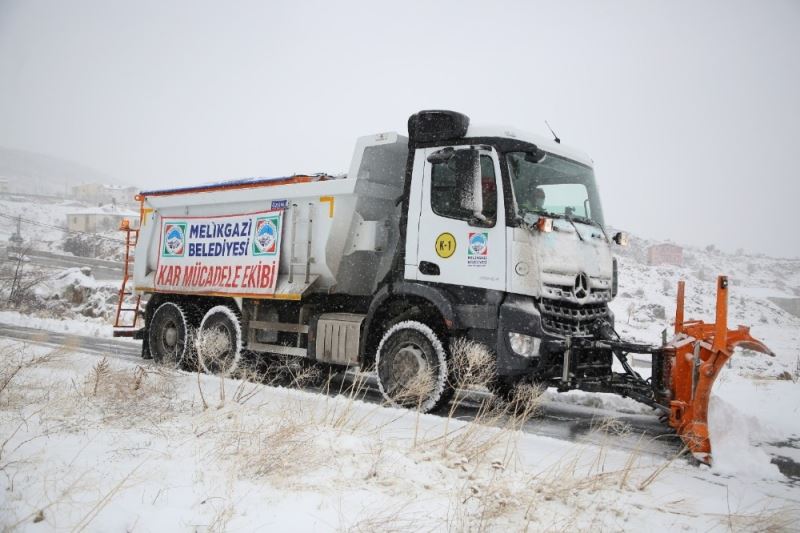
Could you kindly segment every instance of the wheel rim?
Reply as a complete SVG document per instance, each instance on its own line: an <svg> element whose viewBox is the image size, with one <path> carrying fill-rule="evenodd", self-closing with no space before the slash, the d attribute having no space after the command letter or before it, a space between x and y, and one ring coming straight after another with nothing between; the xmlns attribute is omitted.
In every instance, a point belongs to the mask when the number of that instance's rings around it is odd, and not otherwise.
<svg viewBox="0 0 800 533"><path fill-rule="evenodd" d="M185 320L185 312L178 304L171 302L165 302L157 308L151 320L151 326L149 340L151 354L156 362L172 366L183 364L188 340L187 338L188 330Z"/></svg>
<svg viewBox="0 0 800 533"><path fill-rule="evenodd" d="M411 343L407 343L399 347L392 360L392 375L395 377L392 389L403 388L407 388L417 376L429 370L429 366L423 350L418 345Z"/></svg>
<svg viewBox="0 0 800 533"><path fill-rule="evenodd" d="M447 367L446 354L438 337L427 325L413 320L396 323L385 333L378 346L375 362L379 388L385 399L392 405L399 407L416 408L423 412L427 412L447 399Z"/></svg>
<svg viewBox="0 0 800 533"><path fill-rule="evenodd" d="M170 350L176 348L178 343L178 332L177 325L171 321L165 325L162 335L162 342L165 348L170 349Z"/></svg>

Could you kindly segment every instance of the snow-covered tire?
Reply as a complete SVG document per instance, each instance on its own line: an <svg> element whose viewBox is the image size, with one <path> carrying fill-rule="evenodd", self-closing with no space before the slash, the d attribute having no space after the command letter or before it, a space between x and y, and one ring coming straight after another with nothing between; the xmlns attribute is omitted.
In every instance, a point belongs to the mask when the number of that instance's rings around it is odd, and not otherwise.
<svg viewBox="0 0 800 533"><path fill-rule="evenodd" d="M180 368L187 366L192 350L193 336L188 314L184 306L175 302L168 301L161 304L156 310L150 320L148 331L148 339L149 349L154 361L162 365Z"/></svg>
<svg viewBox="0 0 800 533"><path fill-rule="evenodd" d="M391 404L399 407L416 408L425 413L437 408L449 399L448 370L447 356L442 343L434 331L426 325L418 321L408 320L393 325L385 334L381 340L377 351L375 363L378 385L383 397Z"/></svg>
<svg viewBox="0 0 800 533"><path fill-rule="evenodd" d="M195 350L198 364L201 369L207 373L228 375L234 372L238 366L242 356L242 332L240 316L234 310L225 305L217 305L208 310L201 321ZM217 331L222 335L214 335Z"/></svg>

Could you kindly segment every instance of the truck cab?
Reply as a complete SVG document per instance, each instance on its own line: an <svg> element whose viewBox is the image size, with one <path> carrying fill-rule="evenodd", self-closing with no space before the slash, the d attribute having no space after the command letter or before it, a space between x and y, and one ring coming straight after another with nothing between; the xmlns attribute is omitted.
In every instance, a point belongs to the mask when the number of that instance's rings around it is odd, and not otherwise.
<svg viewBox="0 0 800 533"><path fill-rule="evenodd" d="M430 112L416 115L409 120L410 176L406 189L408 206L405 239L404 280L438 287L452 300L455 320L467 335L493 346L498 358L498 372L508 381L533 372L540 380L563 376L561 349L548 352L548 341L575 336L591 336L598 321L612 321L607 304L616 293L616 267L611 250L612 240L606 235L600 199L590 159L582 153L545 138L505 128L472 127L464 116L449 112ZM586 361L587 369L573 368L582 378L591 378L610 373L611 358L609 352L599 360Z"/></svg>

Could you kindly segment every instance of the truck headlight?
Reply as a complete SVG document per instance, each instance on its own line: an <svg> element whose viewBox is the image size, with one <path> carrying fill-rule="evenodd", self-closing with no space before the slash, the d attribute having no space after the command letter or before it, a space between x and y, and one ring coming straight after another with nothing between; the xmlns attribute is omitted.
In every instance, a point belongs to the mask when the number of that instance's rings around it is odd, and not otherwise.
<svg viewBox="0 0 800 533"><path fill-rule="evenodd" d="M535 357L539 355L539 348L541 343L541 339L534 337L514 332L509 332L508 335L510 345L513 351L518 355L525 357Z"/></svg>

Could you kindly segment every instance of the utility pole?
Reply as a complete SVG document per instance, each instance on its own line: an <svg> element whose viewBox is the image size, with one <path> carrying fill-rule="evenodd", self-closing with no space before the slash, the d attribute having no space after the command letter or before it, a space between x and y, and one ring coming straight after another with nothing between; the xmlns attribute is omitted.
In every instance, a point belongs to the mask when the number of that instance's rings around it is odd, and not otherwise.
<svg viewBox="0 0 800 533"><path fill-rule="evenodd" d="M21 217L19 214L17 218L17 223L16 232L10 237L9 242L10 240L9 248L13 250L13 249L18 248L21 250L24 241L21 234Z"/></svg>

